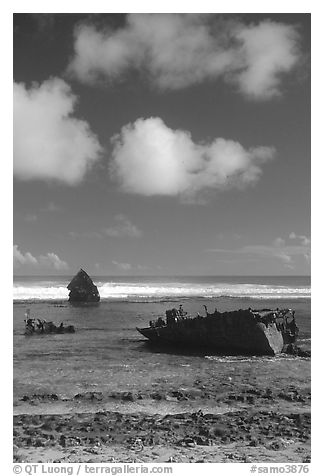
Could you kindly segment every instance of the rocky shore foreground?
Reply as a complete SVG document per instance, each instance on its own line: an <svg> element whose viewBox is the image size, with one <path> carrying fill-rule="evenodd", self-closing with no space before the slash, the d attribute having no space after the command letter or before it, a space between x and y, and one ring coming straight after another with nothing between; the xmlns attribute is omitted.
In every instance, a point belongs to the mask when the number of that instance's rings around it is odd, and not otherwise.
<svg viewBox="0 0 324 476"><path fill-rule="evenodd" d="M64 403L57 394L24 396L21 403L33 407L33 413L15 414L14 419L14 459L18 461L41 462L47 461L58 462L260 462L264 461L289 462L310 462L310 388L299 389L293 385L278 390L251 388L237 392L231 391L216 395L198 388L195 392L182 389L165 392L157 391L150 394L145 393L119 392L106 396L99 392L86 392L76 395L65 404L76 404L74 412L51 414L51 406ZM166 406L175 403L181 409L193 407L196 411L182 411L178 413L147 413L136 411L139 402L144 405L159 404ZM98 405L105 403L106 409L112 401L125 406L125 411L98 410ZM47 414L36 413L38 405L47 404ZM214 405L218 412L209 411ZM87 405L88 411L84 411L83 403Z"/></svg>

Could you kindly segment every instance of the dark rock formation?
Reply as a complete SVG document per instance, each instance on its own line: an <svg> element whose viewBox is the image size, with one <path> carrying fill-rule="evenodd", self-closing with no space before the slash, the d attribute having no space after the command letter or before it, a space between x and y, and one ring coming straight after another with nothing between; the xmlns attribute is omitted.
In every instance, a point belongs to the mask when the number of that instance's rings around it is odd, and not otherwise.
<svg viewBox="0 0 324 476"><path fill-rule="evenodd" d="M296 356L303 357L311 357L311 352L307 350L305 350L299 347L294 343L292 343L285 346L283 352L284 353Z"/></svg>
<svg viewBox="0 0 324 476"><path fill-rule="evenodd" d="M87 273L83 269L79 269L81 270L76 274L67 287L70 291L69 296L69 302L76 303L95 303L100 301L100 296L97 288Z"/></svg>

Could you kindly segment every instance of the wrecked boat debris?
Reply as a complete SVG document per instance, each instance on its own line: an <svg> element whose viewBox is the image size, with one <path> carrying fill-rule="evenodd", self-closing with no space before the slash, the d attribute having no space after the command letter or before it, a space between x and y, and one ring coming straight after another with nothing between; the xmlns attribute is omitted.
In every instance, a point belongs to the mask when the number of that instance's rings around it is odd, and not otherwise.
<svg viewBox="0 0 324 476"><path fill-rule="evenodd" d="M93 282L89 275L81 268L79 272L76 274L67 287L70 292L69 295L69 302L74 303L97 303L100 301L100 297L97 286Z"/></svg>
<svg viewBox="0 0 324 476"><path fill-rule="evenodd" d="M52 321L48 321L41 319L30 318L30 309L27 309L26 314L25 312L26 319L24 320L25 324L25 330L24 334L27 336L35 335L48 334L56 334L71 333L75 333L75 329L73 325L64 326L63 321L59 326L55 325Z"/></svg>
<svg viewBox="0 0 324 476"><path fill-rule="evenodd" d="M194 317L189 316L180 305L179 309L166 310L166 320L160 317L155 321L150 321L150 326L146 328L137 328L137 330L153 344L184 346L192 348L207 348L217 353L228 354L252 354L275 355L294 345L299 331L295 321L295 311L288 309L270 309L254 310L250 309L225 312L219 312L215 309L214 313L209 313L205 306L206 316L198 315Z"/></svg>

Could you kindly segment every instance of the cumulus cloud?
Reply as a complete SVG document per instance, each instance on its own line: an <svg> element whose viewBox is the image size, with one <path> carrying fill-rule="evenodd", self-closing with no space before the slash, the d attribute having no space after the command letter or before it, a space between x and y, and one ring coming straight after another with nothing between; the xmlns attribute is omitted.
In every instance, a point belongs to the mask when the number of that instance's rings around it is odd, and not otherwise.
<svg viewBox="0 0 324 476"><path fill-rule="evenodd" d="M68 266L66 262L62 260L54 253L50 252L45 255L41 255L39 258L39 263L40 267L49 268L53 268L56 270L64 270L68 269Z"/></svg>
<svg viewBox="0 0 324 476"><path fill-rule="evenodd" d="M298 242L304 246L306 246L310 245L311 241L310 238L304 235L298 235L294 232L291 232L289 236L290 239Z"/></svg>
<svg viewBox="0 0 324 476"><path fill-rule="evenodd" d="M279 247L283 246L284 244L285 246L285 240L283 238L279 237L275 239L274 242L274 246Z"/></svg>
<svg viewBox="0 0 324 476"><path fill-rule="evenodd" d="M57 78L52 78L39 85L35 84L29 89L22 83L14 83L14 158L13 165L15 177L22 180L57 180L71 185L79 183L83 178L86 172L99 157L101 147L96 137L92 132L87 122L73 117L76 99L67 83Z"/></svg>
<svg viewBox="0 0 324 476"><path fill-rule="evenodd" d="M111 237L125 237L123 236L133 237L137 238L142 236L142 232L125 216L121 214L115 216L114 221L115 223L111 226L105 229L104 230L104 234Z"/></svg>
<svg viewBox="0 0 324 476"><path fill-rule="evenodd" d="M113 176L120 184L123 190L127 192L149 196L154 195L163 195L168 196L177 195L193 197L202 190L211 189L223 189L229 187L240 187L251 184L257 181L262 173L261 166L274 156L274 149L270 147L257 147L246 150L237 142L220 138L208 143L194 143L188 131L176 130L169 129L160 118L137 119L133 124L129 124L123 127L120 133L112 139L113 146L111 172Z"/></svg>
<svg viewBox="0 0 324 476"><path fill-rule="evenodd" d="M213 80L221 77L225 81L236 85L240 92L254 99L268 99L279 94L282 76L292 70L299 60L299 36L295 26L267 20L254 24L246 24L237 20L226 20L215 15L179 14L131 14L126 17L126 25L116 30L99 30L94 26L82 24L75 31L74 57L68 68L69 72L83 82L91 84L104 78L112 81L120 78L132 68L147 75L153 84L160 89L180 89L207 80Z"/></svg>
<svg viewBox="0 0 324 476"><path fill-rule="evenodd" d="M34 256L29 252L24 253L20 251L17 245L13 245L13 263L14 269L21 268L25 266L31 266L37 269L54 269L58 271L63 271L68 269L68 264L64 261L59 258L54 252L50 252L45 255L40 255L37 257Z"/></svg>
<svg viewBox="0 0 324 476"><path fill-rule="evenodd" d="M290 25L266 21L259 24L246 27L237 32L237 38L241 43L241 48L240 55L245 58L245 65L240 72L234 72L233 76L233 80L242 92L250 97L268 99L280 93L280 82L283 74L289 72L296 65L299 55L297 47L298 41L298 34L296 28Z"/></svg>
<svg viewBox="0 0 324 476"><path fill-rule="evenodd" d="M14 268L16 268L26 264L30 264L34 266L37 266L38 262L36 258L29 252L23 253L19 250L17 245L13 245L13 262Z"/></svg>

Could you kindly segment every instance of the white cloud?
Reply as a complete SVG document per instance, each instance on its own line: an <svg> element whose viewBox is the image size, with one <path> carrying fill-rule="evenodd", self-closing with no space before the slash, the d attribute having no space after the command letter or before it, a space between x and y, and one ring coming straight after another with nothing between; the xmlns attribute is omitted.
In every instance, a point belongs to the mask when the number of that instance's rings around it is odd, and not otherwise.
<svg viewBox="0 0 324 476"><path fill-rule="evenodd" d="M180 195L184 197L192 197L200 191L207 189L222 189L230 187L241 187L256 182L262 173L261 166L274 155L274 149L270 147L257 147L246 150L237 142L220 138L215 139L209 143L194 143L189 132L180 130L173 130L167 127L160 118L137 119L133 124L129 124L123 127L120 133L112 139L113 145L111 173L120 184L124 191L148 196L155 195Z"/></svg>
<svg viewBox="0 0 324 476"><path fill-rule="evenodd" d="M16 268L26 264L30 264L34 266L38 266L38 262L36 258L29 252L27 252L24 254L19 250L17 245L13 245L13 262L14 268Z"/></svg>
<svg viewBox="0 0 324 476"><path fill-rule="evenodd" d="M245 24L239 21L227 20L216 15L186 14L129 14L125 26L114 31L108 29L101 31L90 25L80 25L75 32L75 55L69 66L68 71L84 83L93 83L106 77L110 81L118 79L131 69L135 69L148 76L153 84L161 89L178 89L208 80L216 79L222 77L225 82L234 83L243 94L255 99L268 99L280 93L280 84L283 74L289 72L297 64L300 55L298 49L299 38L296 27L291 25L265 20L257 24Z"/></svg>
<svg viewBox="0 0 324 476"><path fill-rule="evenodd" d="M272 246L262 245L253 245L249 246L246 246L240 249L239 252L249 254L259 255L265 257L272 258L276 258L285 263L292 263L292 256L298 254L303 254L304 250L297 249L293 249L288 247L283 246L281 247L277 245Z"/></svg>
<svg viewBox="0 0 324 476"><path fill-rule="evenodd" d="M134 264L116 261L112 261L112 264L120 271L131 271L131 270L137 273L137 272L146 271L149 269L147 266L138 264ZM99 265L98 264L97 269L99 269Z"/></svg>
<svg viewBox="0 0 324 476"><path fill-rule="evenodd" d="M309 238L305 236L301 236L300 238L301 240L301 244L305 246L306 246L310 245L311 241L310 238Z"/></svg>
<svg viewBox="0 0 324 476"><path fill-rule="evenodd" d="M121 214L115 216L114 222L113 226L104 229L104 234L111 237L121 237L125 236L138 238L142 236L142 233L128 218Z"/></svg>
<svg viewBox="0 0 324 476"><path fill-rule="evenodd" d="M305 260L309 263L311 262L311 258L310 253L305 253L304 256Z"/></svg>
<svg viewBox="0 0 324 476"><path fill-rule="evenodd" d="M68 266L66 262L62 260L54 253L50 252L45 255L41 255L39 258L39 263L41 267L48 268L53 268L56 270L64 270L68 269Z"/></svg>
<svg viewBox="0 0 324 476"><path fill-rule="evenodd" d="M298 235L294 232L292 232L291 234L290 232L289 238L292 240L297 240L295 241L300 242L301 245L306 246L310 245L311 241L310 238L304 235Z"/></svg>
<svg viewBox="0 0 324 476"><path fill-rule="evenodd" d="M23 83L14 83L14 161L13 165L15 177L22 180L56 180L72 185L81 181L87 171L99 157L101 147L96 137L92 132L87 122L73 117L76 99L67 83L57 78L52 78L39 85L35 84L28 90Z"/></svg>
<svg viewBox="0 0 324 476"><path fill-rule="evenodd" d="M257 25L254 25L244 28L237 32L236 38L242 42L240 54L245 58L245 67L243 67L241 72L234 72L233 79L237 84L240 90L247 95L256 99L260 98L267 99L280 94L280 84L282 75L292 70L298 59L299 53L297 48L298 40L298 35L295 27L288 25L269 21L265 21Z"/></svg>
<svg viewBox="0 0 324 476"><path fill-rule="evenodd" d="M25 266L31 266L37 269L54 269L58 271L63 271L68 269L68 264L64 261L59 258L54 252L50 252L45 255L41 255L37 257L33 256L30 252L22 253L19 249L17 245L13 245L13 265L15 269L24 267Z"/></svg>
<svg viewBox="0 0 324 476"><path fill-rule="evenodd" d="M296 257L302 257L308 264L310 261L310 242L302 241L298 244L292 244L288 241L278 236L274 241L272 245L249 245L234 249L215 248L205 250L209 252L217 253L221 254L253 256L258 256L264 258L280 260L284 265L293 268ZM292 232L289 236L289 240L295 239L296 235Z"/></svg>

